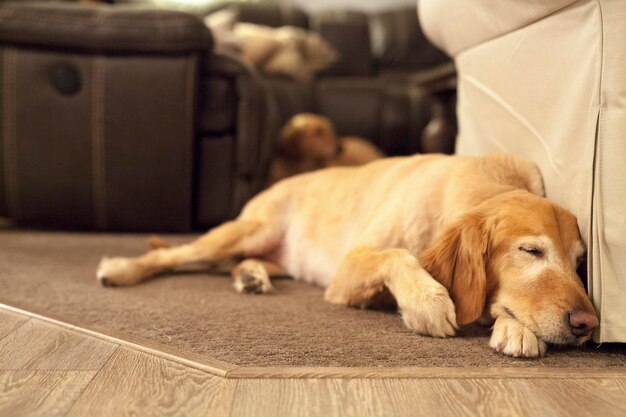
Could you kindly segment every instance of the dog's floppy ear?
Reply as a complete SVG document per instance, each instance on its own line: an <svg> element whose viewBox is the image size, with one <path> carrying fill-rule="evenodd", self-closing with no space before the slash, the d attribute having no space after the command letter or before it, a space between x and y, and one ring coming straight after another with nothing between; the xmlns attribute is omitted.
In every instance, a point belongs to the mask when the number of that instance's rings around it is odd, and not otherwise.
<svg viewBox="0 0 626 417"><path fill-rule="evenodd" d="M284 158L292 160L299 160L301 157L301 150L299 138L302 133L302 129L296 126L293 119L285 125L281 131L278 143L278 155Z"/></svg>
<svg viewBox="0 0 626 417"><path fill-rule="evenodd" d="M490 232L485 222L484 216L479 213L468 213L445 228L421 257L421 264L434 278L447 288L456 308L457 324L461 325L470 323L480 318L485 307L487 287L486 262L489 243Z"/></svg>

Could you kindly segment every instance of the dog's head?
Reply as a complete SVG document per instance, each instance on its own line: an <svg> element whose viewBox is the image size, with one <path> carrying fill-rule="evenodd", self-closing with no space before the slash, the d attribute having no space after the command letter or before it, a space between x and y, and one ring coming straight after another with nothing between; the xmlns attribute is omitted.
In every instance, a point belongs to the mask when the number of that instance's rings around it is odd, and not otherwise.
<svg viewBox="0 0 626 417"><path fill-rule="evenodd" d="M307 160L323 162L329 160L337 155L340 151L340 144L331 121L327 118L323 116L310 113L302 113L292 117L283 128L279 141L279 153L284 157L294 161Z"/></svg>
<svg viewBox="0 0 626 417"><path fill-rule="evenodd" d="M589 339L598 322L594 309L576 272L585 250L579 233L576 218L569 212L545 199L525 191L513 191L490 198L471 212L462 216L444 229L422 256L422 263L427 271L447 288L455 304L458 324L465 324L478 320L487 308L494 318L505 314L517 320L545 341L558 344L580 344Z"/></svg>

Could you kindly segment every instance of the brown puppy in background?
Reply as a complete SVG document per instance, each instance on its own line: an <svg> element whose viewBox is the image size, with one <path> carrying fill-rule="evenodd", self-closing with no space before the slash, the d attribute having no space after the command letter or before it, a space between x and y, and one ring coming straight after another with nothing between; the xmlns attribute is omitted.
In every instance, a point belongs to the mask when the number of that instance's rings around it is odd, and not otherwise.
<svg viewBox="0 0 626 417"><path fill-rule="evenodd" d="M326 117L311 113L301 113L292 117L282 129L278 143L276 155L271 165L268 185L274 184L280 180L291 176L333 166L356 166L365 164L377 159L384 157L383 153L370 142L365 139L357 137L338 137L331 121Z"/></svg>

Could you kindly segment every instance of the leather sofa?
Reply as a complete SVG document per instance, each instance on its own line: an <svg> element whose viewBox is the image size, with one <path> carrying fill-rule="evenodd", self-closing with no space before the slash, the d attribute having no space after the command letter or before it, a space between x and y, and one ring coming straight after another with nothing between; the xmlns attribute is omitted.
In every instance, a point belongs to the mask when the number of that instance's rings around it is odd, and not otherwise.
<svg viewBox="0 0 626 417"><path fill-rule="evenodd" d="M263 173L272 150L272 138L279 127L267 91L255 72L233 58L211 54L212 36L200 20L186 13L155 9L46 3L8 3L0 5L0 38L2 85L2 150L0 182L0 213L20 223L57 227L114 230L190 231L194 226L217 222L234 215L243 203L261 188ZM237 94L225 100L217 94L224 89L235 89Z"/></svg>
<svg viewBox="0 0 626 417"><path fill-rule="evenodd" d="M212 36L196 15L174 10L124 5L81 5L52 2L3 2L0 11L0 214L22 224L50 227L124 231L179 232L209 227L236 216L245 202L262 189L278 131L287 117L305 110L329 115L342 134L357 134L370 138L391 155L430 150L450 150L450 137L429 142L430 149L421 147L426 126L442 119L433 120L435 96L428 96L424 87L454 74L447 59L431 46L425 45L412 9L373 16L357 13L332 13L311 17L300 10L272 4L241 3L241 20L274 26L290 24L318 30L342 53L342 61L312 82L304 83L285 78L265 76L236 58L212 52ZM416 82L415 73L429 73L433 67L445 69ZM201 13L230 5L223 3ZM398 22L404 22L404 31L397 30Z"/></svg>
<svg viewBox="0 0 626 417"><path fill-rule="evenodd" d="M321 74L309 85L277 77L266 77L278 101L281 124L297 112L310 111L322 114L332 119L340 134L361 136L370 139L388 154L399 155L420 152L452 152L456 130L437 135L436 140L422 137L425 128L433 118L433 106L448 105L452 97L431 93L430 88L440 80L454 78L454 66L449 58L427 41L418 24L416 7L408 7L372 14L354 11L329 11L310 16L294 6L265 3L224 1L196 11L202 15L232 6L239 11L241 21L276 27L284 25L298 26L321 34L339 53L339 61ZM455 125L454 114L445 114L447 125Z"/></svg>
<svg viewBox="0 0 626 417"><path fill-rule="evenodd" d="M600 318L600 327L593 333L596 342L626 342L626 218L624 207L626 200L626 137L626 24L626 2L619 0L599 0L501 1L419 0L421 23L431 40L454 57L458 71L458 114L460 129L457 145L458 154L479 155L496 151L503 151L520 155L535 162L542 171L547 197L570 210L577 216L580 232L588 247L586 275L588 291Z"/></svg>

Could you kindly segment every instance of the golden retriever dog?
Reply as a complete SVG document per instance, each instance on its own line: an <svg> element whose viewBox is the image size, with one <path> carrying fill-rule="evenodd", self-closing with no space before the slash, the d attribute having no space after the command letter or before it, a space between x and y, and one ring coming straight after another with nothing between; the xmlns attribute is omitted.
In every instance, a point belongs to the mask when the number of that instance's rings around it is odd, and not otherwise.
<svg viewBox="0 0 626 417"><path fill-rule="evenodd" d="M338 137L331 121L326 117L311 113L301 113L294 116L286 123L281 132L277 147L276 155L271 164L268 184L273 184L287 177L333 166L356 166L365 164L385 156L368 140L357 137Z"/></svg>
<svg viewBox="0 0 626 417"><path fill-rule="evenodd" d="M134 285L145 279L188 263L220 261L231 257L242 261L233 269L234 287L241 292L263 293L272 290L270 275L283 271L297 279L325 287L325 299L329 302L362 308L379 306L395 302L407 327L421 334L437 337L453 336L459 326L487 318L495 319L490 345L495 350L515 357L535 357L544 355L546 343L579 345L588 340L598 322L594 309L576 272L577 265L585 253L575 217L571 213L546 199L540 172L533 164L514 156L496 154L483 157L423 155L382 159L360 167L337 167L293 177L278 183L251 200L236 220L222 224L189 244L153 250L138 258L104 258L98 267L97 278L103 285Z"/></svg>
<svg viewBox="0 0 626 417"><path fill-rule="evenodd" d="M205 17L204 22L213 35L214 49L217 53L233 54L267 74L279 74L288 76L301 81L310 81L320 71L331 67L339 58L338 52L321 36L317 33L293 26L272 27L250 23L240 22L239 11L235 8L227 8L211 13Z"/></svg>

